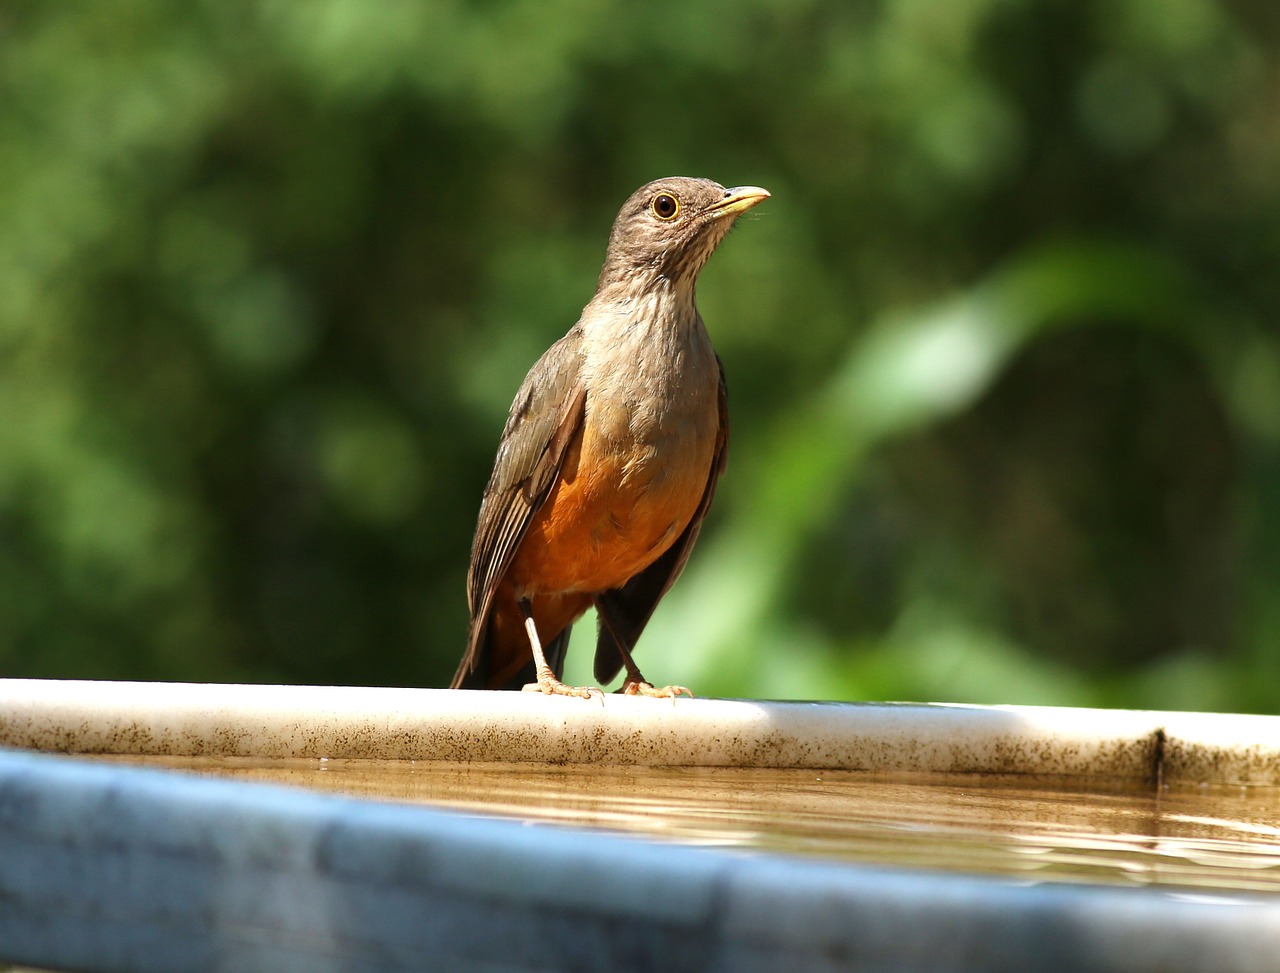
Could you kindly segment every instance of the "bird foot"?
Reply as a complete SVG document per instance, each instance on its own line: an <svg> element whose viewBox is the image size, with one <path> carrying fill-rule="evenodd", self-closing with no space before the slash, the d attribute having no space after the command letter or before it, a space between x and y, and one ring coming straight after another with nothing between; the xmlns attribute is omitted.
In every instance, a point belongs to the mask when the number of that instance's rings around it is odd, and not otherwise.
<svg viewBox="0 0 1280 973"><path fill-rule="evenodd" d="M539 672L537 682L527 684L521 688L523 692L541 692L548 695L562 695L589 699L597 696L603 703L603 694L601 690L595 687L580 687L567 685L558 679L549 670L545 672Z"/></svg>
<svg viewBox="0 0 1280 973"><path fill-rule="evenodd" d="M627 695L638 695L656 698L667 698L674 699L682 694L693 698L694 694L684 686L672 685L661 687L655 687L646 681L628 679L619 691Z"/></svg>

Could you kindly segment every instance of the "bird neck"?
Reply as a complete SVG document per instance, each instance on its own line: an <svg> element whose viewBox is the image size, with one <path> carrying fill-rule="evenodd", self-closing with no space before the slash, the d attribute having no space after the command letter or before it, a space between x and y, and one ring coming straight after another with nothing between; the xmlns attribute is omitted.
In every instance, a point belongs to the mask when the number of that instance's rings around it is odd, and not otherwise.
<svg viewBox="0 0 1280 973"><path fill-rule="evenodd" d="M661 280L648 287L631 289L591 302L580 320L583 359L594 402L611 396L630 403L638 395L649 396L666 390L671 394L686 381L688 367L705 369L714 356L709 336L695 305L692 285L682 287Z"/></svg>
<svg viewBox="0 0 1280 973"><path fill-rule="evenodd" d="M661 268L633 269L627 276L606 280L602 273L601 284L589 308L597 313L584 316L597 317L631 328L647 329L657 327L679 331L696 326L700 320L696 305L696 275L666 276Z"/></svg>
<svg viewBox="0 0 1280 973"><path fill-rule="evenodd" d="M624 238L611 240L598 281L597 295L628 295L638 290L645 293L657 289L678 306L693 306L696 281L701 270L730 227L732 221L719 221L657 249L651 244L636 245Z"/></svg>

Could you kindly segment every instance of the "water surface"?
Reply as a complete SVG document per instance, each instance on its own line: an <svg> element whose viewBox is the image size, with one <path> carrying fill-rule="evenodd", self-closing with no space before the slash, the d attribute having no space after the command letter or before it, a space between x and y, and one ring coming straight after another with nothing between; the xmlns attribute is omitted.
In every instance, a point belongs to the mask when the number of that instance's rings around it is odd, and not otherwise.
<svg viewBox="0 0 1280 973"><path fill-rule="evenodd" d="M169 758L108 758L234 779L298 786L373 800L408 802L547 825L575 825L687 844L785 853L896 866L933 868L1017 877L1032 881L1095 882L1280 893L1280 787L1178 786L1151 788L1119 783L988 775L887 775L840 771L479 764L341 759Z"/></svg>

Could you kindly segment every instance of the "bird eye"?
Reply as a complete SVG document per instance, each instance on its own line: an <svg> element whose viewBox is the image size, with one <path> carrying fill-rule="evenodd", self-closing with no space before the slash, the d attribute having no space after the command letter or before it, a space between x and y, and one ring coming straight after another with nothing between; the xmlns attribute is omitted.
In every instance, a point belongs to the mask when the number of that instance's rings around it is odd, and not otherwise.
<svg viewBox="0 0 1280 973"><path fill-rule="evenodd" d="M671 221L680 213L680 203L676 197L667 193L660 193L652 200L651 209L655 216L664 221Z"/></svg>

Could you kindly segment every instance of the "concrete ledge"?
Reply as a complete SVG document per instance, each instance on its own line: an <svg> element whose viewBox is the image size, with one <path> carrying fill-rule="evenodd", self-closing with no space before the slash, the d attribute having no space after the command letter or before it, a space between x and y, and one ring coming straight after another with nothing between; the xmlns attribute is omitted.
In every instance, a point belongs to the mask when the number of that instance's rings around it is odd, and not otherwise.
<svg viewBox="0 0 1280 973"><path fill-rule="evenodd" d="M1209 970L1272 973L1280 952L1280 905L1275 899L1017 883L928 872L904 872L667 846L612 836L459 816L415 807L367 803L272 787L239 784L43 755L0 753L0 961L87 971L287 973L564 970L761 971L775 969L913 971L1087 970L1102 973Z"/></svg>
<svg viewBox="0 0 1280 973"><path fill-rule="evenodd" d="M679 766L711 766L1060 775L1165 782L1280 784L1280 717L1022 707L895 704L888 705L687 699L672 701L610 696L603 702L516 693L330 687L0 680L0 746L71 753L189 756L344 757L491 762L518 761Z"/></svg>

